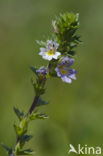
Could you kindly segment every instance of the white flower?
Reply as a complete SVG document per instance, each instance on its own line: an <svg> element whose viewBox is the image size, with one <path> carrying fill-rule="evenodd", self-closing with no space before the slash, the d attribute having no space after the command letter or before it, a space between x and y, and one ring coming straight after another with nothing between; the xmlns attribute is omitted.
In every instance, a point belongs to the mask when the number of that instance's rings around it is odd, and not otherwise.
<svg viewBox="0 0 103 156"><path fill-rule="evenodd" d="M47 47L45 48L40 48L40 52L39 55L41 55L43 59L50 60L54 59L58 59L58 58L61 54L62 53L55 51L58 49L59 45L56 41L48 40L47 41Z"/></svg>

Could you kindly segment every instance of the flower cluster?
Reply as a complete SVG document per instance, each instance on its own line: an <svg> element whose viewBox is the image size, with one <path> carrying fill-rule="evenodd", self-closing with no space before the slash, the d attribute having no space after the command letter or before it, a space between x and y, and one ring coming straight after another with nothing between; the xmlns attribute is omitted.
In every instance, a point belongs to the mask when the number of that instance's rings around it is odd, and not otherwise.
<svg viewBox="0 0 103 156"><path fill-rule="evenodd" d="M42 41L39 43L41 46L39 54L40 56L41 54L42 58L49 61L49 64L45 71L44 67L43 67L36 72L40 71L39 74L39 76L40 74L43 70L45 74L44 74L46 78L46 75L50 77L50 76L54 77L55 76L61 78L62 81L68 83L72 83L72 80L76 80L76 76L77 72L76 70L72 68L72 66L75 60L73 59L73 55L75 55L75 51L74 48L77 47L80 42L80 38L76 33L76 32L78 29L80 24L79 23L79 14L69 13L64 13L66 14L61 14L52 21L52 25L54 30L54 33L52 37L53 38L52 40L48 40L45 42Z"/></svg>
<svg viewBox="0 0 103 156"><path fill-rule="evenodd" d="M70 83L72 82L72 79L76 80L76 75L77 71L74 69L72 69L70 68L74 62L74 59L72 58L67 57L69 56L61 57L61 52L59 52L57 51L59 47L59 45L56 41L48 40L47 39L47 43L46 48L40 48L41 52L38 54L42 56L42 58L50 61L53 59L57 59L56 60L58 59L58 62L56 68L54 70L56 71L57 75L57 76L61 78L63 82ZM37 69L37 73L46 75L47 74L47 70L43 67L41 67L38 71Z"/></svg>

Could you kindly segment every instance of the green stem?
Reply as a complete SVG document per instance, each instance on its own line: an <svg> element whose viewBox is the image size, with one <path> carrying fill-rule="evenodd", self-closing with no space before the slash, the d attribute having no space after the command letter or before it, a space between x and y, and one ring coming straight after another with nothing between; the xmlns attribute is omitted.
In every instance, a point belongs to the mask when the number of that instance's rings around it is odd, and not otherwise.
<svg viewBox="0 0 103 156"><path fill-rule="evenodd" d="M40 95L36 95L34 98L33 102L30 108L29 109L28 113L27 114L26 119L31 113L32 115L32 113L34 110L37 104L40 97ZM16 142L15 147L12 154L10 155L12 156L16 156L16 149L18 144L21 140L22 135L21 137L17 136L17 138ZM47 71L48 69L48 73L51 67L51 64L49 63L48 67ZM43 80L44 81L44 85L45 85L46 79L45 77ZM42 83L42 81L39 82ZM44 87L44 86L43 85L43 87Z"/></svg>
<svg viewBox="0 0 103 156"><path fill-rule="evenodd" d="M34 110L38 102L40 96L36 96L35 95L34 100L27 114L27 117L30 113L31 115ZM16 148L18 144L21 140L22 135L20 138L18 135L16 142L15 147L11 156L16 156Z"/></svg>

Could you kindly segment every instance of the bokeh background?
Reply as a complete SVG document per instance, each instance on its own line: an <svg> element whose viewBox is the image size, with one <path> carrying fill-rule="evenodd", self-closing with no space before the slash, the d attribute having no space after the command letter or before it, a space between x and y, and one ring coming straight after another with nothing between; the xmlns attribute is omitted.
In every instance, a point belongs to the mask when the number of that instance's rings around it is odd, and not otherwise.
<svg viewBox="0 0 103 156"><path fill-rule="evenodd" d="M73 81L73 83L69 85L64 83L60 80L55 79L49 80L46 86L47 90L44 99L51 102L50 104L41 108L40 111L49 114L49 119L43 121L37 120L29 125L29 133L34 135L33 139L26 146L35 150L35 156L68 156L69 144L73 144L76 148L78 144L92 146L99 146L103 148L103 77L103 0L27 0L0 0L0 142L2 142L9 146L13 146L16 138L14 131L13 124L18 121L12 109L15 106L27 112L33 100L34 92L30 80L33 74L29 69L30 64L40 66L47 63L38 55L39 47L34 40L43 40L52 33L51 20L60 13L71 12L80 13L80 21L81 27L78 32L81 36L82 44L75 50L77 51L75 67L78 70L77 81ZM6 156L4 151L0 146L0 156Z"/></svg>

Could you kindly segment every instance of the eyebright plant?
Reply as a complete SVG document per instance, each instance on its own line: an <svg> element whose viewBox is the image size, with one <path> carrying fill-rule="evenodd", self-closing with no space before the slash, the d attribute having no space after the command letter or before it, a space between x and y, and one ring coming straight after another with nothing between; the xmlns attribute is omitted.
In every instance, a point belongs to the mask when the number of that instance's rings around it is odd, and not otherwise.
<svg viewBox="0 0 103 156"><path fill-rule="evenodd" d="M53 34L51 36L52 39L46 40L45 42L43 41L37 41L37 42L40 46L40 51L38 51L38 54L42 56L43 59L47 60L48 64L46 67L43 66L39 68L30 66L30 68L36 76L36 81L33 77L32 82L35 93L34 100L27 114L25 114L18 109L14 107L14 112L15 112L19 120L19 124L14 124L14 127L16 134L17 137L15 145L12 149L3 144L2 143L3 148L7 151L8 156L29 155L33 155L35 153L30 149L24 149L24 147L25 143L29 141L32 137L32 136L27 134L28 128L28 124L29 124L31 120L41 119L45 119L49 117L45 114L37 112L36 108L46 104L48 103L41 98L41 97L45 92L45 85L47 80L53 77L55 77L59 78L64 82L68 84L72 83L72 80L76 80L76 77L77 71L71 67L74 63L75 47L77 47L80 42L80 38L76 33L79 27L79 14L69 13L63 13L65 14L61 14L52 21L53 30L54 30Z"/></svg>

